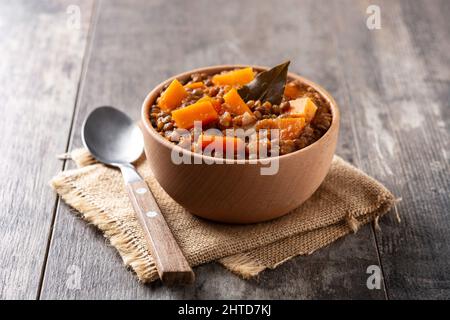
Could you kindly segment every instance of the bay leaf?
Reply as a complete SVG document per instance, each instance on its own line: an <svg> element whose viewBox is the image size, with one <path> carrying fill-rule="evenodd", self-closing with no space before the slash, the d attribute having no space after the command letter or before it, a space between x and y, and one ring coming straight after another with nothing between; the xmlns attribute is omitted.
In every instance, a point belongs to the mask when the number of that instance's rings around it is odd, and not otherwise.
<svg viewBox="0 0 450 320"><path fill-rule="evenodd" d="M239 94L244 101L255 100L259 100L262 102L268 101L274 104L280 104L282 99L287 78L288 67L291 61L288 61L276 66L269 70L261 72L249 83L238 90Z"/></svg>

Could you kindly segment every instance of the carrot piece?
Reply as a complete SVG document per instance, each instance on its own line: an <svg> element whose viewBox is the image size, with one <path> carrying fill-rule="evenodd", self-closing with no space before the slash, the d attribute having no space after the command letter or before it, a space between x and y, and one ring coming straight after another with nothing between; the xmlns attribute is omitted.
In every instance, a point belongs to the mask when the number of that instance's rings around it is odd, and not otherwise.
<svg viewBox="0 0 450 320"><path fill-rule="evenodd" d="M208 96L209 95L204 95L204 96L200 98L197 102L203 102L207 101L211 102L212 101L212 97Z"/></svg>
<svg viewBox="0 0 450 320"><path fill-rule="evenodd" d="M211 102L207 101L203 101L201 102L197 102L191 105L184 108L179 109L172 111L172 118L175 122L178 128L189 129L194 126L194 121L201 121L203 126L204 125L218 119L218 115Z"/></svg>
<svg viewBox="0 0 450 320"><path fill-rule="evenodd" d="M161 109L166 112L170 111L180 105L182 101L188 94L182 84L175 78L168 87L162 94L158 104Z"/></svg>
<svg viewBox="0 0 450 320"><path fill-rule="evenodd" d="M232 147L235 154L239 151L245 151L245 142L241 139L237 137L220 136L201 134L198 139L199 147L200 145L203 151L208 145L214 143L216 150L221 148L222 152L226 152L227 147Z"/></svg>
<svg viewBox="0 0 450 320"><path fill-rule="evenodd" d="M299 98L295 100L290 101L291 110L290 112L292 115L304 117L306 121L306 122L310 122L314 117L317 110L317 107L311 99L307 97L303 97L305 98Z"/></svg>
<svg viewBox="0 0 450 320"><path fill-rule="evenodd" d="M236 114L241 115L247 112L251 115L253 114L249 107L247 105L240 96L236 89L232 88L229 92L224 95L223 97L228 106L230 107L228 111Z"/></svg>
<svg viewBox="0 0 450 320"><path fill-rule="evenodd" d="M297 118L288 118L268 119L264 119L257 122L256 126L256 130L267 129L280 129L280 139L285 140L289 140L297 138L300 134L306 125L305 119L302 116Z"/></svg>
<svg viewBox="0 0 450 320"><path fill-rule="evenodd" d="M197 82L190 83L185 85L186 88L193 89L199 88L204 86L204 83L201 81Z"/></svg>
<svg viewBox="0 0 450 320"><path fill-rule="evenodd" d="M216 99L209 96L205 95L196 102L199 102L208 101L212 103L213 106L218 113L220 113L221 109L221 103Z"/></svg>
<svg viewBox="0 0 450 320"><path fill-rule="evenodd" d="M290 99L296 99L300 95L300 91L297 85L293 82L290 82L286 84L284 91L284 95Z"/></svg>
<svg viewBox="0 0 450 320"><path fill-rule="evenodd" d="M244 85L252 81L254 77L253 71L254 70L250 67L247 68L239 69L231 71L226 73L220 74L213 76L212 81L214 85Z"/></svg>

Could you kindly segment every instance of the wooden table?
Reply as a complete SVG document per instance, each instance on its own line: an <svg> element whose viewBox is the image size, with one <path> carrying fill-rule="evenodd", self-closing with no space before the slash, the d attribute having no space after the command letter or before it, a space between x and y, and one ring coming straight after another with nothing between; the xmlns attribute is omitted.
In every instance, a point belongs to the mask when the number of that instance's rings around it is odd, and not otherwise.
<svg viewBox="0 0 450 320"><path fill-rule="evenodd" d="M0 219L0 298L86 299L247 298L358 298L365 299L450 298L450 122L450 1L376 1L381 13L381 29L368 29L366 9L373 1L206 1L152 1L25 0L0 2ZM250 281L241 280L214 263L196 268L197 284L187 288L169 289L158 283L146 286L137 282L133 274L125 269L116 251L94 227L89 227L55 196L47 183L53 175L74 165L57 159L57 155L80 146L80 126L87 113L99 105L115 105L138 120L142 100L154 85L174 74L199 66L230 63L273 65L291 59L291 70L319 83L329 90L340 105L342 117L338 154L381 181L402 200L397 206L401 224L392 213L381 221L381 233L368 226L308 257L298 257ZM381 289L368 290L366 269L371 265L380 266L384 277Z"/></svg>

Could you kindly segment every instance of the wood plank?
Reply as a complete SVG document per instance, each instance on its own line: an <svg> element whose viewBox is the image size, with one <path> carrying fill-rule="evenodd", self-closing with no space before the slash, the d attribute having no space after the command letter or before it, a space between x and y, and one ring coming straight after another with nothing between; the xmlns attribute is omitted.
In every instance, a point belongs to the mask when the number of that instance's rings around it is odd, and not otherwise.
<svg viewBox="0 0 450 320"><path fill-rule="evenodd" d="M53 216L56 197L47 184L55 172L61 169L61 162L55 158L55 154L65 150L67 143L80 74L91 10L91 2L82 0L58 1L49 1L34 2L24 1L0 2L0 151L0 179L2 183L0 221L0 299L29 299L37 297ZM77 5L82 11L79 29L69 28L66 22L69 16L66 11L69 5Z"/></svg>
<svg viewBox="0 0 450 320"><path fill-rule="evenodd" d="M142 100L152 87L169 76L195 67L226 63L252 63L264 65L273 65L288 58L292 59L292 70L323 84L339 100L345 99L341 106L343 114L350 115L342 120L342 129L338 153L350 160L356 152L351 117L353 107L346 102L348 91L340 85L341 79L337 77L340 62L336 56L337 45L334 41L335 25L334 15L329 12L328 1L279 1L276 6L262 6L258 0L238 2L160 2L134 1L132 7L117 1L101 2L94 41L74 127L71 148L80 146L80 126L86 114L96 106L110 104L120 108L138 120ZM101 234L73 215L64 204L59 207L41 298L103 298L149 298L153 299L176 298L385 298L384 290L368 290L366 286L367 266L379 263L372 231L368 226L355 235L350 236L311 256L296 258L277 269L262 274L259 280L247 281L238 278L214 263L196 269L198 279L193 287L173 289L164 288L158 283L147 286L141 285L121 265L120 258L112 247L107 247ZM73 273L72 264L80 271L80 287L69 286ZM246 19L238 19L237 12L246 12ZM279 17L274 21L268 23L273 16Z"/></svg>
<svg viewBox="0 0 450 320"><path fill-rule="evenodd" d="M403 2L380 1L382 29L370 31L364 26L366 17L365 12L371 1L360 2L356 5L350 6L351 1L347 1L344 9L339 5L335 5L339 23L336 33L338 45L338 56L342 66L343 84L347 89L353 117L354 142L358 147L358 161L364 170L381 181L403 200L397 206L402 221L400 225L393 214L381 223L382 232L376 234L389 298L404 299L448 298L450 294L450 240L447 235L450 230L449 210L450 202L447 192L450 188L448 152L449 148L449 83L448 54L450 47L448 40L449 23L448 19L449 7L448 2L429 1Z"/></svg>

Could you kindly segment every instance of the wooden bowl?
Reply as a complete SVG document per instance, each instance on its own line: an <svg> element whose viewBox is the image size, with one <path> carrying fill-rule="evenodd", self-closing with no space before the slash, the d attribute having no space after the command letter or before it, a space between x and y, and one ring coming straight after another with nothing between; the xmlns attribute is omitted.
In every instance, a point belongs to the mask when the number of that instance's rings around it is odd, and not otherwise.
<svg viewBox="0 0 450 320"><path fill-rule="evenodd" d="M205 158L211 160L216 159L185 150L166 140L153 128L149 119L149 110L165 84L176 78L180 80L187 79L192 73L201 72L211 74L243 66L239 65L224 65L197 69L177 75L161 83L150 92L143 103L141 116L145 145L146 157L157 180L163 189L176 201L194 215L220 222L245 224L265 221L285 215L305 202L319 187L329 170L335 150L339 128L339 111L336 103L329 93L315 83L295 74L289 73L290 80L299 80L317 90L331 105L332 121L330 128L319 140L303 149L271 159L270 161L278 161L280 170L274 175L261 175L260 167L268 167L267 158L265 164L258 160L231 160L232 164L205 164ZM171 159L171 153L174 148L192 160L191 164L174 164ZM268 68L253 66L255 70L262 71ZM194 160L202 163L194 165Z"/></svg>

